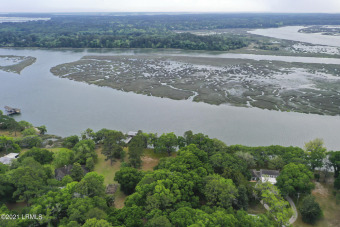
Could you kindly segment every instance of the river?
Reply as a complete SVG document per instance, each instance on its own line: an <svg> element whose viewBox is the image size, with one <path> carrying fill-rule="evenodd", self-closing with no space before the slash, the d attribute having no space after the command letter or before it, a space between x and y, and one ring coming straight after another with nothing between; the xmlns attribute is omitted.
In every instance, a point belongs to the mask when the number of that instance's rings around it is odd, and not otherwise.
<svg viewBox="0 0 340 227"><path fill-rule="evenodd" d="M174 132L178 135L182 135L186 130L192 130L196 133L201 132L213 138L217 138L229 145L234 144L250 145L254 146L275 144L289 146L302 146L306 142L318 137L323 138L328 149L340 150L340 117L272 111L255 108L244 108L225 105L216 106L203 103L195 103L187 100L179 101L141 95L119 91L109 88L95 86L56 77L49 72L50 68L59 64L79 60L82 56L96 54L112 55L117 54L139 54L204 56L228 58L229 54L220 54L203 52L137 50L53 50L31 49L0 49L0 55L9 55L32 56L37 58L37 62L22 71L21 75L0 71L0 110L6 105L22 108L22 114L14 118L18 120L26 120L37 126L46 125L49 133L64 136L79 134L87 128L97 130L104 128L119 130L124 132L141 129L146 132ZM246 56L232 54L234 57L256 59L265 57L250 55ZM281 56L288 61L305 61L301 58L294 58ZM311 61L325 61L325 59L307 58ZM278 56L266 56L277 60ZM327 59L331 61L339 61L339 59Z"/></svg>

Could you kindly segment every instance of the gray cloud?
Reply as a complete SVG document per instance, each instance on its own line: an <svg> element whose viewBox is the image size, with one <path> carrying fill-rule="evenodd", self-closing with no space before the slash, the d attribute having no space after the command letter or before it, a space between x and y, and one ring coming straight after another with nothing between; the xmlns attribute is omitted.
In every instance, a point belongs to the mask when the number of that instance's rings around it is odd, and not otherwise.
<svg viewBox="0 0 340 227"><path fill-rule="evenodd" d="M182 12L315 12L340 13L340 0L122 0L37 0L0 0L0 11L5 12L94 12L98 11L105 12L169 12L177 11Z"/></svg>

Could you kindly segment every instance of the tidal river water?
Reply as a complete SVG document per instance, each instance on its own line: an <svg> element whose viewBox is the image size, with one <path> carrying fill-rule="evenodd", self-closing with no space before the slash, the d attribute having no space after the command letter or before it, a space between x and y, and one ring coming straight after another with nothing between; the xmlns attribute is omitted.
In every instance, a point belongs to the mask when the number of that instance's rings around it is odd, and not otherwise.
<svg viewBox="0 0 340 227"><path fill-rule="evenodd" d="M174 132L178 135L182 135L185 131L190 130L196 133L201 132L213 138L217 138L229 145L234 144L239 144L255 146L275 144L289 146L303 146L304 142L317 138L323 138L328 149L340 150L340 116L325 116L264 110L256 108L244 108L225 105L216 106L203 103L196 103L189 100L179 101L136 94L119 91L109 88L95 86L56 77L50 73L50 68L59 64L78 60L84 55L113 55L122 54L126 55L145 54L161 55L202 56L206 57L231 58L229 54L220 54L204 52L166 51L140 50L54 50L30 49L0 49L0 55L32 56L37 58L36 62L22 71L21 75L0 71L0 110L6 105L21 108L23 113L15 118L19 120L26 120L37 126L46 125L49 133L63 136L78 135L87 128L97 130L104 128L119 130L124 132L140 130L157 133ZM241 55L233 55L233 57L259 60L263 58L286 61L325 61L325 59L311 58L306 59L300 58L269 56ZM334 61L340 63L340 59L329 59L330 62Z"/></svg>

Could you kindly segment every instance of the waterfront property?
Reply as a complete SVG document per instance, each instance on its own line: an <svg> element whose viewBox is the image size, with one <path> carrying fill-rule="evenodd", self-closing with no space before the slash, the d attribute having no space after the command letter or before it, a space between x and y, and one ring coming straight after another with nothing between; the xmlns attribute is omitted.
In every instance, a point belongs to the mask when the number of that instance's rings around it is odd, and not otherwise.
<svg viewBox="0 0 340 227"><path fill-rule="evenodd" d="M127 138L124 142L127 144L131 141L133 137L134 137L139 133L137 132L129 131L127 134Z"/></svg>
<svg viewBox="0 0 340 227"><path fill-rule="evenodd" d="M261 180L261 182L270 182L272 184L276 184L276 179L279 175L279 171L275 170L270 170L260 169L260 171L258 171L254 169L252 169L251 172L251 181L253 181L253 182Z"/></svg>

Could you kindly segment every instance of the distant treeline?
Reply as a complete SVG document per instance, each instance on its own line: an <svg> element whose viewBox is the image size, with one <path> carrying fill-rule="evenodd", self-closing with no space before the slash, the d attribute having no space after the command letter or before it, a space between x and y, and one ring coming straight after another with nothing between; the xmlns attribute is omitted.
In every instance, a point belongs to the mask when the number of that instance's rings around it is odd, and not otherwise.
<svg viewBox="0 0 340 227"><path fill-rule="evenodd" d="M29 16L50 17L52 20L44 21L35 21L20 23L0 23L0 47L33 47L56 48L64 47L81 48L175 48L197 50L226 50L242 48L247 45L247 40L241 37L232 35L218 35L200 36L187 33L177 33L174 31L184 31L204 29L205 30L235 28L263 28L284 26L291 25L305 25L340 24L340 14L196 14L174 15L146 15L120 16L78 15L31 15ZM28 16L26 15L10 15L13 16Z"/></svg>

